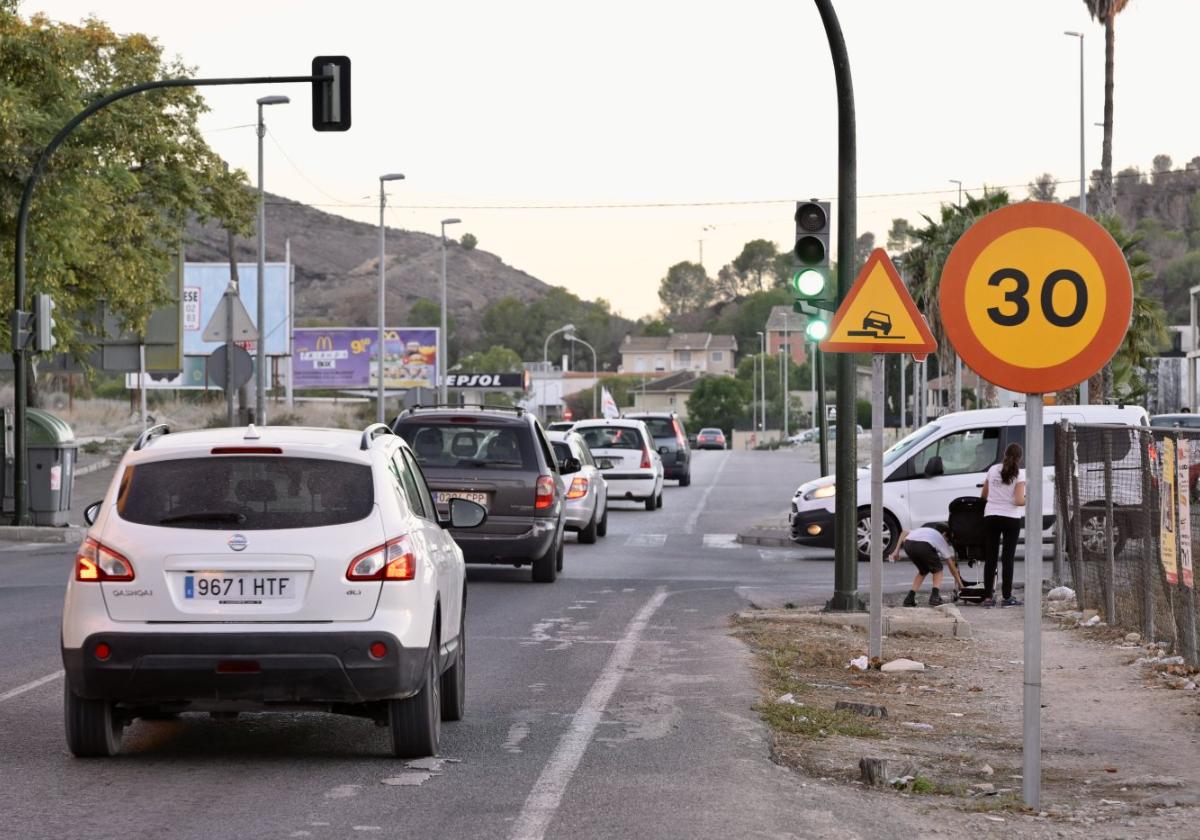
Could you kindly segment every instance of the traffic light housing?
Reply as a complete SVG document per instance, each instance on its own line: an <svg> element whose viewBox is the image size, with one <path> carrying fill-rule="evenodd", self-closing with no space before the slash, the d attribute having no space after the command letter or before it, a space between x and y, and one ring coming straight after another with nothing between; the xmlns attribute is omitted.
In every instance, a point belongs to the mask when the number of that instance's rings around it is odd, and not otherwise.
<svg viewBox="0 0 1200 840"><path fill-rule="evenodd" d="M792 279L792 288L795 299L821 309L832 310L836 308L836 291L831 278L829 252L830 234L830 203L814 200L797 202L795 214L796 234L794 252L796 267Z"/></svg>
<svg viewBox="0 0 1200 840"><path fill-rule="evenodd" d="M312 61L312 121L313 129L319 131L347 131L351 126L350 60L347 56L317 56ZM322 81L316 81L320 77L331 77Z"/></svg>
<svg viewBox="0 0 1200 840"><path fill-rule="evenodd" d="M54 335L55 320L53 316L55 305L50 295L42 293L36 295L34 303L34 348L36 352L47 352L53 349L56 342Z"/></svg>

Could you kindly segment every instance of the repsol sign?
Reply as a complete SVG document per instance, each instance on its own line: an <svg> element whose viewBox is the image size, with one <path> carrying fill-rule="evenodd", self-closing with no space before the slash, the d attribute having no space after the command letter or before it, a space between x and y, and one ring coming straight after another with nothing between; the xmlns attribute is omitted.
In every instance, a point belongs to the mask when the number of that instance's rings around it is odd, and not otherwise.
<svg viewBox="0 0 1200 840"><path fill-rule="evenodd" d="M469 373L447 374L447 387L454 388L491 388L509 390L525 390L525 373L519 372L517 373Z"/></svg>

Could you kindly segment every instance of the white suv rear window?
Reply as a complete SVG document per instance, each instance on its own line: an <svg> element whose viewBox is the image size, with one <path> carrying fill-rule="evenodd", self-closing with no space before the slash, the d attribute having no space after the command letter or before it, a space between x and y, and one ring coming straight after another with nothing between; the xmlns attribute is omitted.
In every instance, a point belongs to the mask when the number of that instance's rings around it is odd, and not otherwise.
<svg viewBox="0 0 1200 840"><path fill-rule="evenodd" d="M374 505L371 467L366 465L332 460L262 456L215 456L145 462L125 469L116 507L121 518L138 524L180 528L257 530L317 527L360 521L370 513Z"/></svg>

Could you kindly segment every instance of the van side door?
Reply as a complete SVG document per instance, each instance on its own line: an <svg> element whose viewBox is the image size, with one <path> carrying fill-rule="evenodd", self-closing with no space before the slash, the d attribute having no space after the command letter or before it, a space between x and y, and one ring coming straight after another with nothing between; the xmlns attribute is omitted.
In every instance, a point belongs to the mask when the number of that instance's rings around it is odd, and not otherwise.
<svg viewBox="0 0 1200 840"><path fill-rule="evenodd" d="M909 462L908 507L912 525L917 526L930 522L947 521L950 502L961 496L980 496L986 470L1000 459L1001 427L990 426L954 430L930 443L911 457Z"/></svg>

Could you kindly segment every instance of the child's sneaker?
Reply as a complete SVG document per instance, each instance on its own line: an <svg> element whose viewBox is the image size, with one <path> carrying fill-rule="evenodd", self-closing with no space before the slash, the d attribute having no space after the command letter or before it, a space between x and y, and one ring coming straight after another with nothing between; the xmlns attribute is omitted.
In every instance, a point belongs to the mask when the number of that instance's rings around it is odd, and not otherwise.
<svg viewBox="0 0 1200 840"><path fill-rule="evenodd" d="M903 607L917 607L916 596L915 592L910 590L906 596L903 602Z"/></svg>
<svg viewBox="0 0 1200 840"><path fill-rule="evenodd" d="M1019 606L1024 605L1022 601L1010 596L1011 597L1004 598L1001 603L1001 606L1007 607L1012 606Z"/></svg>
<svg viewBox="0 0 1200 840"><path fill-rule="evenodd" d="M932 592L929 598L928 605L931 607L935 607L943 604L943 600L941 597L939 592L935 588Z"/></svg>

